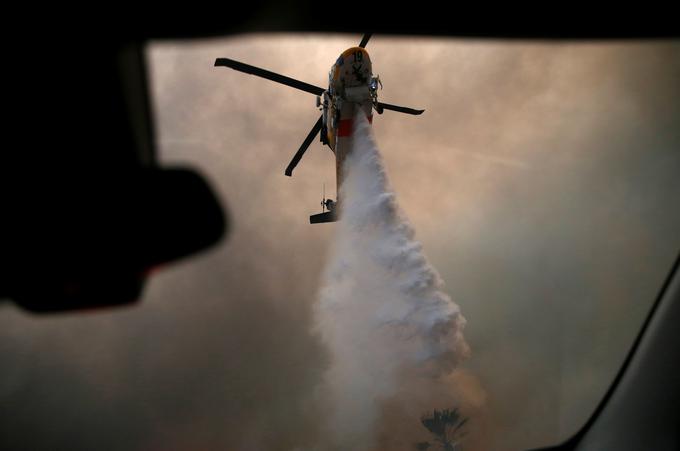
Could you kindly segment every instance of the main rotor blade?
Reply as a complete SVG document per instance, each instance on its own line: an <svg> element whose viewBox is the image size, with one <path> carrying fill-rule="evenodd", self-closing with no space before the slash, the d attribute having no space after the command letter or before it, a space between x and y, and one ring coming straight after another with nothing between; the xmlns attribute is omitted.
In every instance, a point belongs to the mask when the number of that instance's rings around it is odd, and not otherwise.
<svg viewBox="0 0 680 451"><path fill-rule="evenodd" d="M390 110L413 115L418 115L422 114L425 110L418 110L410 108L378 102L377 103L377 107L383 109Z"/></svg>
<svg viewBox="0 0 680 451"><path fill-rule="evenodd" d="M365 48L368 42L372 35L372 33L365 33L359 45L360 48Z"/></svg>
<svg viewBox="0 0 680 451"><path fill-rule="evenodd" d="M286 76L240 62L226 58L218 58L215 60L214 67L222 66L231 68L235 70L254 75L292 87L304 91L317 95L323 94L324 89Z"/></svg>
<svg viewBox="0 0 680 451"><path fill-rule="evenodd" d="M313 140L319 132L322 126L322 117L321 115L298 150L292 159L285 171L285 175L292 176L292 172L294 168L295 168Z"/></svg>

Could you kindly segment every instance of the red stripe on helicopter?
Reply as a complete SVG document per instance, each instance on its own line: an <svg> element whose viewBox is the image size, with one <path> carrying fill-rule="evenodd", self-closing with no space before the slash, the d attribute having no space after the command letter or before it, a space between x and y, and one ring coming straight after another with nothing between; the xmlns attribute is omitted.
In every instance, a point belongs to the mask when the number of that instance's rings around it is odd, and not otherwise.
<svg viewBox="0 0 680 451"><path fill-rule="evenodd" d="M339 121L338 133L337 137L345 137L350 136L352 131L353 119L343 119ZM369 114L368 118L369 124L372 124L372 120L373 116Z"/></svg>

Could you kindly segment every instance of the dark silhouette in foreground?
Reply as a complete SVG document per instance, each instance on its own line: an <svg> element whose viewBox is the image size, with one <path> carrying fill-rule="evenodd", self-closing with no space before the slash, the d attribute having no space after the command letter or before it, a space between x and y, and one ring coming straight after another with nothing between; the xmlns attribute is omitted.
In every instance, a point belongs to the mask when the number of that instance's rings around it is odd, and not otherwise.
<svg viewBox="0 0 680 451"><path fill-rule="evenodd" d="M453 451L459 449L458 445L464 434L461 428L465 425L468 419L463 417L457 408L452 409L434 410L432 414L426 414L421 417L421 422L426 429L434 436L434 442L439 443L441 449L447 451ZM414 445L416 450L423 451L429 449L433 445L429 442L420 442Z"/></svg>

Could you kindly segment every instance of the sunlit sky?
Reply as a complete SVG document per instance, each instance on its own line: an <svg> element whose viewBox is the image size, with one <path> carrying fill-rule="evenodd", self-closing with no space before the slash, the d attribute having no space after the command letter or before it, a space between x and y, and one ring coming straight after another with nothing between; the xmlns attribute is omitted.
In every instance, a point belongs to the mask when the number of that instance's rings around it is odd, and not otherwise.
<svg viewBox="0 0 680 451"><path fill-rule="evenodd" d="M680 246L680 126L680 42L509 42L376 36L368 44L374 70L384 83L380 101L427 110L421 117L388 112L374 117L373 128L399 202L451 296L467 319L465 334L473 353L463 366L478 383L484 407L469 421L488 431L488 449L513 450L553 444L568 437L586 420L613 378ZM316 140L290 179L282 172L319 115L312 95L212 64L216 57L228 57L325 87L329 68L342 51L358 43L361 36L263 34L205 41L156 43L148 51L159 156L164 166L188 165L201 171L218 193L231 218L231 234L217 247L153 276L138 307L102 314L35 318L6 305L0 312L0 354L5 365L0 380L0 404L24 407L8 426L44 421L57 410L119 449L289 449L314 441L316 417L304 404L327 362L326 352L310 330L324 258L333 239L334 224L309 226L308 215L319 212L323 183L334 198L334 156ZM125 439L93 424L92 411L118 419ZM34 393L28 387L50 378L55 383ZM86 346L72 346L83 334L91 338ZM59 428L49 433L59 443Z"/></svg>

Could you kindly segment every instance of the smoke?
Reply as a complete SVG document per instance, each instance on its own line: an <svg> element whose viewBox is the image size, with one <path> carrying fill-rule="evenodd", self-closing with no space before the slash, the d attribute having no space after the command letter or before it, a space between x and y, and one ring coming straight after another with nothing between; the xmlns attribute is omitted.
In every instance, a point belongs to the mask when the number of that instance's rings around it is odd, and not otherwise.
<svg viewBox="0 0 680 451"><path fill-rule="evenodd" d="M410 225L399 208L394 193L390 189L382 161L365 116L361 113L357 116L352 151L345 164L347 177L341 188L342 219L337 226L334 248L329 257L316 315L318 332L331 354L331 363L326 373L322 393L329 408L326 420L331 449L413 449L414 443L428 439L428 432L420 423L420 415L435 408L446 408L465 401L456 384L461 379L453 372L470 351L463 335L465 320L458 307L443 291L443 283L435 269L428 263Z"/></svg>
<svg viewBox="0 0 680 451"><path fill-rule="evenodd" d="M462 449L507 451L559 444L581 427L609 387L680 247L680 126L680 44L676 42L539 42L458 40L373 36L369 53L384 82L384 101L427 110L423 116L412 118L385 113L373 125L398 202L416 228L418 237L468 321L463 333L474 354L447 375L428 376L418 364L391 372L393 388L382 390L357 417L370 422L361 432L380 451L406 447L418 433L429 435L420 423L422 413L458 406L468 418ZM222 40L152 43L147 50L161 166L190 165L204 173L235 220L228 239L207 252L163 268L149 280L140 304L128 309L37 317L23 313L7 302L0 310L0 449L67 449L162 450L222 449L252 451L330 450L344 444L339 420L348 421L330 402L316 402L315 397L363 393L327 379L352 361L329 358L338 352L328 339L337 326L327 328L322 346L318 293L330 248L346 224L310 226L306 218L317 208L323 182L335 180L332 152L318 143L311 147L291 178L282 175L287 162L318 116L308 94L254 77L212 67L215 57L230 57L321 86L333 58L360 36L243 35ZM359 314L344 322L326 312L323 317L358 333ZM364 367L345 378L358 384ZM355 367L367 360L356 346Z"/></svg>

